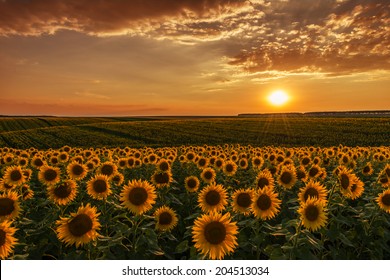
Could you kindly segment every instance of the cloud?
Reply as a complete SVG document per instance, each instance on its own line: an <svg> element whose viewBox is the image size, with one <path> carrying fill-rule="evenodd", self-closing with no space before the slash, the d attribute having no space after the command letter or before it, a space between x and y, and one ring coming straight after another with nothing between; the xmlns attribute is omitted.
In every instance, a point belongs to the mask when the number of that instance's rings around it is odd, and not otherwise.
<svg viewBox="0 0 390 280"><path fill-rule="evenodd" d="M390 70L390 2L386 0L227 0L137 0L130 1L108 0L93 1L81 0L37 0L33 1L17 0L0 2L0 36L53 34L59 30L68 29L94 36L134 35L147 37L159 40L171 40L182 44L193 45L206 44L210 51L220 49L226 60L225 65L248 74L270 71L288 73L314 72L334 76L378 70Z"/></svg>

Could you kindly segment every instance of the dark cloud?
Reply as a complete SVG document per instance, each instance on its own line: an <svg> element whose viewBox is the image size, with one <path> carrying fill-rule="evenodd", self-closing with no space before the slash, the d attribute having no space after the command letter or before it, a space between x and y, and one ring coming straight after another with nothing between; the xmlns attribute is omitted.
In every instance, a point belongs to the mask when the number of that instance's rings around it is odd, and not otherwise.
<svg viewBox="0 0 390 280"><path fill-rule="evenodd" d="M223 13L229 9L241 6L246 1L232 0L135 0L130 1L116 0L49 0L35 0L31 1L27 0L2 0L0 3L0 34L5 35L17 34L20 35L39 35L43 33L53 33L60 29L68 29L91 33L111 33L120 32L124 30L137 30L138 26L148 21L148 24L159 24L173 17L181 17L185 18L191 15L199 17L206 17Z"/></svg>

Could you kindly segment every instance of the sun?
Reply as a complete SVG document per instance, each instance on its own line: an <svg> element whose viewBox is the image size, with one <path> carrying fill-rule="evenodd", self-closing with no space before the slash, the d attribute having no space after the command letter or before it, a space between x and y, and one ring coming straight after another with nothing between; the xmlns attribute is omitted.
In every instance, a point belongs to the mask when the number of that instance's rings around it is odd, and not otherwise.
<svg viewBox="0 0 390 280"><path fill-rule="evenodd" d="M287 103L289 100L290 99L288 95L285 91L281 90L277 90L273 92L268 96L268 100L272 105L277 106L281 106Z"/></svg>

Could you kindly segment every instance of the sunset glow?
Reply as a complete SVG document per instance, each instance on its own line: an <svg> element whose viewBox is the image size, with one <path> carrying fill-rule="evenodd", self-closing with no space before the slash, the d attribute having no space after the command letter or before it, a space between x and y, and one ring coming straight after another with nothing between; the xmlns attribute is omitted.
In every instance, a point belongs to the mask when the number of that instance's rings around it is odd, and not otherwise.
<svg viewBox="0 0 390 280"><path fill-rule="evenodd" d="M65 115L72 116L113 115L117 116L136 115L234 115L244 112L266 113L276 109L297 112L347 110L373 110L388 109L390 102L390 36L390 5L388 0L328 0L289 0L255 0L251 1L233 0L184 0L180 1L162 0L128 1L42 1L2 0L0 4L0 115ZM294 102L288 102L281 106L270 106L270 102L259 102L259 96L266 97L275 87L287 87L294 95ZM285 98L279 98L271 104L280 105Z"/></svg>
<svg viewBox="0 0 390 280"><path fill-rule="evenodd" d="M289 97L285 91L281 90L277 90L273 92L268 96L268 100L272 105L277 106L281 106L287 103L289 99Z"/></svg>

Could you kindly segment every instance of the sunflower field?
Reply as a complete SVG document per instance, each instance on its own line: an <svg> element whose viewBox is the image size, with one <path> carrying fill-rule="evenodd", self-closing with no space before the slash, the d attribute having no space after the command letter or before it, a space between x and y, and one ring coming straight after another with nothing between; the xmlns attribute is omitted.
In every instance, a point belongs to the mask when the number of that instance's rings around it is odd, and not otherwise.
<svg viewBox="0 0 390 280"><path fill-rule="evenodd" d="M321 148L312 146L298 147L254 147L249 145L227 144L212 146L208 145L198 146L123 148L81 148L66 146L56 149L41 150L37 149L0 148L0 259L390 259L390 147L350 147L341 145Z"/></svg>

